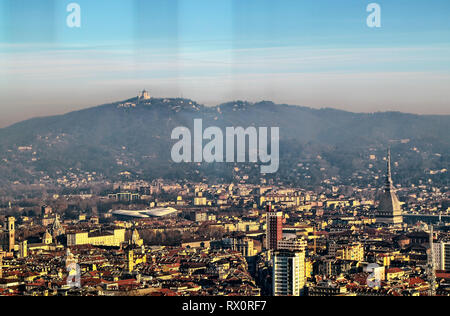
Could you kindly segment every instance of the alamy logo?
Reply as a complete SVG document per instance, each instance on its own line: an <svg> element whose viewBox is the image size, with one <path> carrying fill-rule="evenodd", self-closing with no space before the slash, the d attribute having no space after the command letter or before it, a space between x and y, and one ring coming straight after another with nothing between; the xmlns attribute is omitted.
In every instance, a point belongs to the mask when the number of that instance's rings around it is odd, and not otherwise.
<svg viewBox="0 0 450 316"><path fill-rule="evenodd" d="M81 26L81 8L79 4L77 3L71 3L67 5L67 11L69 14L66 19L66 23L69 28L80 28Z"/></svg>
<svg viewBox="0 0 450 316"><path fill-rule="evenodd" d="M227 127L225 131L225 140L223 131L218 127L208 127L203 132L203 123L202 119L194 119L193 148L192 143L191 131L186 127L177 127L172 132L171 138L174 140L179 140L172 148L171 155L172 159L175 163L188 162L195 162L199 163L204 162L210 163L215 162L240 163L247 162L247 154L249 163L261 163L261 173L274 173L278 171L279 165L279 127L270 127L270 136L268 132L269 128L265 127L249 127L245 129L242 127ZM203 147L203 140L210 141ZM226 152L224 157L224 142ZM270 154L268 146L270 140ZM192 147L194 152L192 158Z"/></svg>
<svg viewBox="0 0 450 316"><path fill-rule="evenodd" d="M384 273L384 269L377 264L375 263L371 263L365 268L365 272L369 273L369 276L368 276L366 281L369 288L379 288L381 287L382 275Z"/></svg>
<svg viewBox="0 0 450 316"><path fill-rule="evenodd" d="M381 26L381 6L376 3L372 3L367 6L367 12L370 12L370 14L367 18L366 23L367 21L367 26L371 28L380 28Z"/></svg>
<svg viewBox="0 0 450 316"><path fill-rule="evenodd" d="M70 251L71 250L67 249L66 258L66 270L68 273L67 279L66 283L68 287L73 288L80 288L81 286L81 274L80 267L77 263L73 255Z"/></svg>

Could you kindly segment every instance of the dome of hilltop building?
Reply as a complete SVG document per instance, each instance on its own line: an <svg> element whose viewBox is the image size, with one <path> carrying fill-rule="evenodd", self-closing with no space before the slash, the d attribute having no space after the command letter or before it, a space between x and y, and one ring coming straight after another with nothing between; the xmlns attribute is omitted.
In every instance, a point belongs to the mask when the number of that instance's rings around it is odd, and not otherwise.
<svg viewBox="0 0 450 316"><path fill-rule="evenodd" d="M141 101L144 100L148 100L150 99L150 95L148 91L144 90L143 90L139 96L138 95L138 99Z"/></svg>
<svg viewBox="0 0 450 316"><path fill-rule="evenodd" d="M379 198L379 205L376 214L376 219L377 223L392 225L400 225L403 223L402 210L400 202L395 192L391 175L391 155L390 150L388 150L387 163L387 171L384 190Z"/></svg>

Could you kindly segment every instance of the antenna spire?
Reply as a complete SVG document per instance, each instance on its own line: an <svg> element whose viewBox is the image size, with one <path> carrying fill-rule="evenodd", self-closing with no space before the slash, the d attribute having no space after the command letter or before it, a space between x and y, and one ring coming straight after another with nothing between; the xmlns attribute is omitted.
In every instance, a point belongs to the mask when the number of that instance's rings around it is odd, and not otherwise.
<svg viewBox="0 0 450 316"><path fill-rule="evenodd" d="M392 188L393 184L392 182L391 167L391 154L390 147L388 148L387 157L387 172L386 177L385 190L386 192L390 192Z"/></svg>

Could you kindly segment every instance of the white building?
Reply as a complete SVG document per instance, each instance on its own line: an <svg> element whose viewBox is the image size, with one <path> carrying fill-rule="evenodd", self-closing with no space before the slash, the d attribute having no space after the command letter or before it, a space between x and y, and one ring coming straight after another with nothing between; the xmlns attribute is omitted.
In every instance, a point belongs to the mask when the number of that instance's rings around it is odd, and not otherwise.
<svg viewBox="0 0 450 316"><path fill-rule="evenodd" d="M273 296L298 296L303 295L305 284L305 251L299 251L295 252L289 251L277 251L273 258Z"/></svg>
<svg viewBox="0 0 450 316"><path fill-rule="evenodd" d="M443 242L445 241L442 241L438 243L433 243L434 259L435 269L438 270L446 271L450 271L450 243L449 241Z"/></svg>

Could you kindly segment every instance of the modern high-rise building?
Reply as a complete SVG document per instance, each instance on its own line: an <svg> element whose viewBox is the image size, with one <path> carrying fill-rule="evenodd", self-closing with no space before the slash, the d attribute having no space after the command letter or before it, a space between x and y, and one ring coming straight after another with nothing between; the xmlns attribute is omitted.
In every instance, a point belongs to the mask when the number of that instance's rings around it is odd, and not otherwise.
<svg viewBox="0 0 450 316"><path fill-rule="evenodd" d="M278 245L278 241L282 239L282 211L276 211L272 210L270 203L266 207L266 246L268 250L276 250Z"/></svg>
<svg viewBox="0 0 450 316"><path fill-rule="evenodd" d="M376 214L376 219L377 223L380 223L392 225L398 225L403 223L403 219L401 206L397 196L395 192L391 175L391 154L389 148L387 158L387 171L384 190L380 197L379 204Z"/></svg>
<svg viewBox="0 0 450 316"><path fill-rule="evenodd" d="M450 271L450 241L442 241L438 243L433 243L433 249L434 259L435 269L437 270L446 271Z"/></svg>
<svg viewBox="0 0 450 316"><path fill-rule="evenodd" d="M7 229L8 233L8 250L9 252L13 252L15 247L15 219L14 217L10 217L9 216L7 225L8 225Z"/></svg>
<svg viewBox="0 0 450 316"><path fill-rule="evenodd" d="M273 271L272 276L273 296L300 296L304 294L305 282L305 251L292 251L282 250L280 251L276 251L273 257Z"/></svg>

